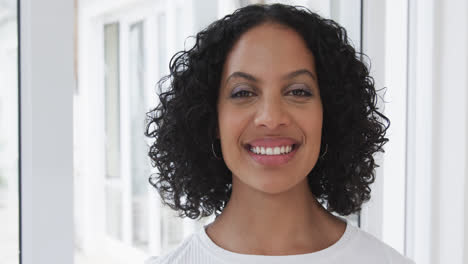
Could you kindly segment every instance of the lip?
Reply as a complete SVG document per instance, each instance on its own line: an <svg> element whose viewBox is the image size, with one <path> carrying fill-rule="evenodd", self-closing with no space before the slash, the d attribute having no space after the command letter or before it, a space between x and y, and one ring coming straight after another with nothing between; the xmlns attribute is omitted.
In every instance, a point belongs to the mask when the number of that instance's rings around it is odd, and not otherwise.
<svg viewBox="0 0 468 264"><path fill-rule="evenodd" d="M246 150L251 158L256 162L262 165L267 166L280 166L289 163L294 157L299 147L299 144L293 144L293 148L292 151L287 154L279 155L265 155L257 154L251 151L249 147L246 147Z"/></svg>

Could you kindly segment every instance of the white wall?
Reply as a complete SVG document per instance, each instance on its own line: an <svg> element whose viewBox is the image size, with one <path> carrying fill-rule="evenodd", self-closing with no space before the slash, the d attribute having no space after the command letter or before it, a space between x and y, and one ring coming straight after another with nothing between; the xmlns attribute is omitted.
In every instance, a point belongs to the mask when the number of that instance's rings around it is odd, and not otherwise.
<svg viewBox="0 0 468 264"><path fill-rule="evenodd" d="M72 134L72 98L74 86L73 55L73 24L74 20L73 1L53 0L36 1L28 0L20 0L20 82L20 131L21 221L21 264L32 264L61 263L73 263L73 188L72 179L73 171Z"/></svg>
<svg viewBox="0 0 468 264"><path fill-rule="evenodd" d="M0 226L0 258L2 263L9 264L18 263L19 259L18 253L19 247L19 217L18 212L19 208L18 181L18 159L19 157L18 144L18 67L17 16L16 3L10 0L0 0L0 78L1 82L0 89L0 218L2 223Z"/></svg>

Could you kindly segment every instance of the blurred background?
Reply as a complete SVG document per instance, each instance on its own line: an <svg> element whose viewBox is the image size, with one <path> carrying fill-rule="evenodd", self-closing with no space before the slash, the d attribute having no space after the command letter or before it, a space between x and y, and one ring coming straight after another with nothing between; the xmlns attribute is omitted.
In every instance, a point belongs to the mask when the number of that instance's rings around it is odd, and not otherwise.
<svg viewBox="0 0 468 264"><path fill-rule="evenodd" d="M349 39L356 50L369 56L361 58L370 68L381 97L380 105L391 121L385 153L376 156L379 166L372 189L372 200L365 204L361 213L347 216L350 222L375 236L418 263L468 263L468 236L467 161L468 97L467 86L468 38L468 4L462 1L420 0L375 1L355 0L262 1L248 0L122 0L116 1L104 0L46 1L42 4L28 0L0 0L0 264L28 263L142 263L147 257L167 254L191 234L214 220L214 215L198 221L178 218L172 210L161 205L158 195L148 181L149 174L156 173L147 155L149 140L144 137L145 113L158 104L156 93L156 82L168 72L169 60L177 51L190 48L193 44L192 36L212 22L246 5L258 3L283 3L304 6L327 18L333 19L346 28ZM40 71L64 67L66 74L41 75ZM63 76L67 85L54 91ZM63 247L59 257L47 254ZM59 118L41 116L37 113L56 114ZM54 133L68 136L47 138ZM35 162L40 158L51 163ZM48 145L39 148L38 141Z"/></svg>

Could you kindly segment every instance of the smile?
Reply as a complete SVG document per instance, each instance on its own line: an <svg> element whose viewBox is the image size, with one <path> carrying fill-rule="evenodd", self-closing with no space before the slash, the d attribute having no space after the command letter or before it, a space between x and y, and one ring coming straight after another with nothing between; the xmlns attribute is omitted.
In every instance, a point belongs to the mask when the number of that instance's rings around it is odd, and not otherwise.
<svg viewBox="0 0 468 264"><path fill-rule="evenodd" d="M299 146L298 144L294 144L290 146L273 147L275 148L267 147L253 147L247 144L246 149L250 157L256 162L263 165L268 166L276 166L283 165L289 162L295 155Z"/></svg>

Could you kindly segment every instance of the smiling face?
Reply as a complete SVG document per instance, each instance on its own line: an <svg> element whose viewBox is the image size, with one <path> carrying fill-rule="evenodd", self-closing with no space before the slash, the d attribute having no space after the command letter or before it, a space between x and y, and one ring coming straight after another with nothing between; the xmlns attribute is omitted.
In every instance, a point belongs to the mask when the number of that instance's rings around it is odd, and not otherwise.
<svg viewBox="0 0 468 264"><path fill-rule="evenodd" d="M323 114L322 105L313 55L300 35L295 31L282 25L271 23L266 23L255 27L243 34L233 47L227 57L223 69L217 106L218 114L219 134L224 161L233 174L233 188L252 188L262 192L271 193L283 192L301 183L306 184L306 176L314 167L319 155ZM278 137L293 139L297 144L296 151L288 161L279 165L259 163L257 159L271 159L271 156L256 156L248 150L248 145L259 143L253 140ZM281 142L280 145L288 145L288 142ZM259 142L264 145L272 142Z"/></svg>

